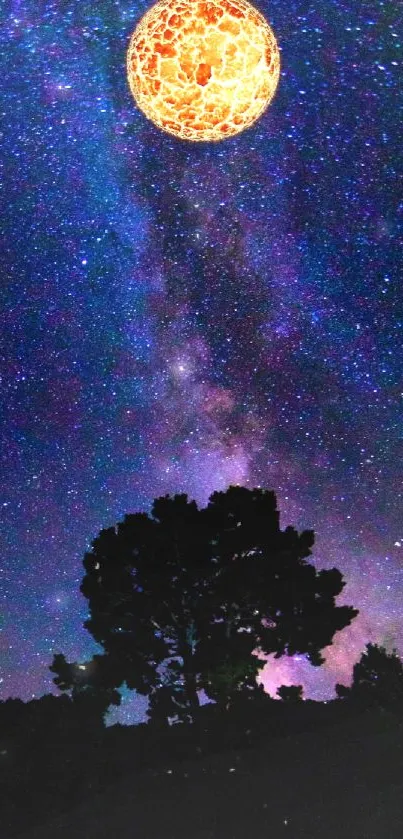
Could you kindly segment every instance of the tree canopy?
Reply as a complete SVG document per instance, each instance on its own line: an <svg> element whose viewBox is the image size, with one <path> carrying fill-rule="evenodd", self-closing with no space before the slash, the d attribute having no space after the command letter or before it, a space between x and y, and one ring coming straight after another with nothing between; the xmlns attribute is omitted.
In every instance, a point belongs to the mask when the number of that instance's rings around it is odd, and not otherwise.
<svg viewBox="0 0 403 839"><path fill-rule="evenodd" d="M49 669L55 675L53 681L60 691L68 692L76 708L83 715L91 716L94 725L103 723L105 714L111 704L119 706L121 702L121 696L114 686L119 679L115 677L112 660L108 656L96 655L91 660L84 663L68 662L62 653L55 655Z"/></svg>
<svg viewBox="0 0 403 839"><path fill-rule="evenodd" d="M308 562L315 535L309 530L298 533L292 526L281 531L275 493L271 491L230 486L226 492L214 492L206 508L201 509L184 494L157 498L150 513L130 513L117 525L101 531L84 557L85 575L80 589L88 600L90 616L84 625L104 649L109 663L106 668L116 688L123 683L150 698L150 707L156 715L193 719L199 705L199 693L203 688L209 698L226 705L236 696L256 689L256 678L265 661L261 656L305 654L314 666L324 662L321 651L331 643L335 633L348 625L359 612L350 606L336 606L335 600L345 586L342 575L336 568L318 571Z"/></svg>
<svg viewBox="0 0 403 839"><path fill-rule="evenodd" d="M341 684L336 684L336 694L341 699L347 699L358 702L366 706L380 705L386 707L403 701L403 664L395 649L391 654L382 646L369 643L353 669L353 677L351 687L347 687Z"/></svg>

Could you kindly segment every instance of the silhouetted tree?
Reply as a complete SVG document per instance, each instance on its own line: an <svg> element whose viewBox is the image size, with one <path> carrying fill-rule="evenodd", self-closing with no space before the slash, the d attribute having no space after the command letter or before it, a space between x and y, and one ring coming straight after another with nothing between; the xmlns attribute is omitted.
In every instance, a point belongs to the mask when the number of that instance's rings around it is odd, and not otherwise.
<svg viewBox="0 0 403 839"><path fill-rule="evenodd" d="M347 626L358 612L350 606L335 607L335 599L345 585L338 569L318 571L307 562L315 538L311 530L299 534L292 526L280 531L275 492L231 486L226 492L214 492L206 509L199 510L194 501L189 502L186 495L167 496L154 500L151 514L137 513L128 515L117 526L102 530L84 559L85 576L80 589L89 602L90 617L84 625L104 648L113 665L116 687L126 681L128 687L150 696L155 713L169 716L174 707L180 711L179 717L193 719L199 706L198 693L203 687L208 696L226 705L240 692L256 690L256 677L264 662L254 654L256 650L265 655L272 653L277 657L304 653L315 667L323 662L321 650L331 644L335 632ZM175 679L161 680L161 665L174 669Z"/></svg>
<svg viewBox="0 0 403 839"><path fill-rule="evenodd" d="M51 672L56 674L53 681L61 691L69 692L74 708L77 712L77 716L91 728L97 728L104 723L104 717L110 705L120 705L121 697L119 693L112 685L116 680L110 657L95 654L92 660L81 664L67 662L64 655L60 653L55 655L52 663L49 668Z"/></svg>
<svg viewBox="0 0 403 839"><path fill-rule="evenodd" d="M283 701L292 702L298 702L303 700L303 685L281 685L277 690L277 694Z"/></svg>
<svg viewBox="0 0 403 839"><path fill-rule="evenodd" d="M340 684L336 684L336 693L339 699L345 699L358 702L365 706L379 705L385 707L399 703L403 703L403 663L395 650L389 654L384 647L369 643L366 647L366 651L362 653L360 660L354 665L352 683L350 688Z"/></svg>

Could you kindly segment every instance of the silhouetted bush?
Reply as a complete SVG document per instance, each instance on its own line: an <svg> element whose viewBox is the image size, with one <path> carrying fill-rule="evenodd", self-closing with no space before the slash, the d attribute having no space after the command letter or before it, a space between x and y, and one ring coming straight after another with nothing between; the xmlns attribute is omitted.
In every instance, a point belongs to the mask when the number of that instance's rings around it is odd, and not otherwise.
<svg viewBox="0 0 403 839"><path fill-rule="evenodd" d="M303 700L303 685L293 685L289 686L285 685L281 685L277 690L277 694L281 700L289 702L298 702Z"/></svg>

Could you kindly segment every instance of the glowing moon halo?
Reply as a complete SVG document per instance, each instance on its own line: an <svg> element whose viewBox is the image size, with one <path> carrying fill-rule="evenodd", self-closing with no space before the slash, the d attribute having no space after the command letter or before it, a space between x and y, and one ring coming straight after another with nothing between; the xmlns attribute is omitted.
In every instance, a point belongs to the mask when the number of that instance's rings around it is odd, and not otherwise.
<svg viewBox="0 0 403 839"><path fill-rule="evenodd" d="M127 68L129 85L137 105L149 119L161 129L180 138L195 141L217 141L236 135L255 122L271 102L278 84L280 69L280 58L276 39L264 16L246 0L159 0L142 18L132 35L127 56Z"/></svg>

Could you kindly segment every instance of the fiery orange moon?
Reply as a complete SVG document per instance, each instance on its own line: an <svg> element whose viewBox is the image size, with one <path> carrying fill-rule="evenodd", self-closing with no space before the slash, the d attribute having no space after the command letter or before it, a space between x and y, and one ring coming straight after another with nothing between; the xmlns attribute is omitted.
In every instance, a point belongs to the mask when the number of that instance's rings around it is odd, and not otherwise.
<svg viewBox="0 0 403 839"><path fill-rule="evenodd" d="M274 95L279 81L280 59L276 39L264 16L246 0L159 0L141 19L131 38L127 58L128 81L137 106L159 128L182 139L194 141L217 141L236 135L254 123L266 109Z"/></svg>

